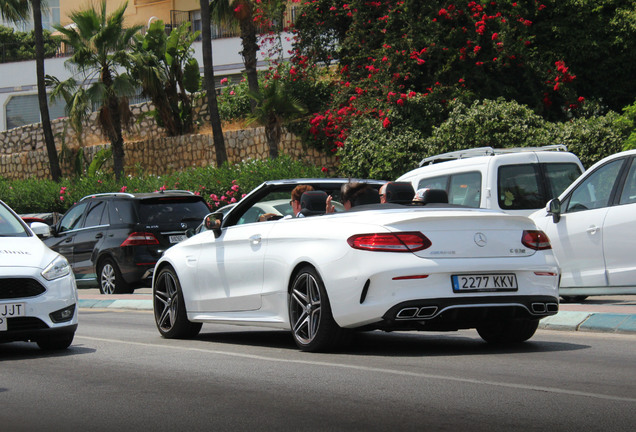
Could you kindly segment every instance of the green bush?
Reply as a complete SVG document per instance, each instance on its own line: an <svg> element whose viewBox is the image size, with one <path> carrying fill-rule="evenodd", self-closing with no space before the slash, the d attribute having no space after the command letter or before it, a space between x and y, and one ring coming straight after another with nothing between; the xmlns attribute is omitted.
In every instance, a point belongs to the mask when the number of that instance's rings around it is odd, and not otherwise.
<svg viewBox="0 0 636 432"><path fill-rule="evenodd" d="M218 97L218 102L219 114L222 120L244 119L251 111L250 104L249 90L247 82L244 78L238 84L232 84L231 79L228 79L227 86L222 88L221 93Z"/></svg>
<svg viewBox="0 0 636 432"><path fill-rule="evenodd" d="M152 192L160 190L188 190L203 196L213 209L239 199L264 181L268 180L292 178L309 178L324 177L321 168L293 160L285 155L272 160L250 160L240 164L230 165L226 164L220 167L194 168L164 176L129 176L118 182L112 176L99 173L93 177L83 177L72 179L65 179L59 183L46 180L37 180L33 179L16 181L0 180L0 198L18 213L64 212L72 205L83 197L98 193L115 192Z"/></svg>
<svg viewBox="0 0 636 432"><path fill-rule="evenodd" d="M341 176L348 177L382 179L392 180L407 171L411 170L420 161L423 150L423 140L420 132L414 129L406 128L394 128L390 130L383 127L382 121L378 119L361 118L354 123L346 145L339 150L338 154L340 162L338 170Z"/></svg>

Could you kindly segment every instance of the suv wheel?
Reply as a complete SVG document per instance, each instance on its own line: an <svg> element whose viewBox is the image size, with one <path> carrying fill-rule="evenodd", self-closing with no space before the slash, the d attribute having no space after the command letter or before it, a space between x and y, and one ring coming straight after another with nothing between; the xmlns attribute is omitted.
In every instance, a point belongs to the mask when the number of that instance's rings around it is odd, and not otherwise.
<svg viewBox="0 0 636 432"><path fill-rule="evenodd" d="M100 293L109 295L110 294L124 294L131 293L132 291L129 284L125 282L117 265L111 258L106 258L100 262L98 269L98 277Z"/></svg>

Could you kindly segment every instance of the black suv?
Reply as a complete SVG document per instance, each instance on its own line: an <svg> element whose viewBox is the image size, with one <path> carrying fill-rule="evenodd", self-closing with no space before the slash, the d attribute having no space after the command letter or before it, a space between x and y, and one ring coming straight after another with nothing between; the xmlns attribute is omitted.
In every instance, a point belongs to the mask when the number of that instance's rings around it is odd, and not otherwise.
<svg viewBox="0 0 636 432"><path fill-rule="evenodd" d="M101 294L130 293L137 287L149 284L155 263L166 249L186 238L186 230L196 228L210 211L203 198L186 191L162 191L154 193L105 193L85 197L68 210L59 222L51 228L51 236L44 240L47 246L65 256L71 264L79 286L99 286Z"/></svg>

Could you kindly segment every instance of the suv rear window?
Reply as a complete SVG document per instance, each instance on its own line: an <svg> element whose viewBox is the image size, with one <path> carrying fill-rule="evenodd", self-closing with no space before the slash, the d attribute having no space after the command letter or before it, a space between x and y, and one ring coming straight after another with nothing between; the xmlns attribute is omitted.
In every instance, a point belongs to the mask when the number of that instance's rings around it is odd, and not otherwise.
<svg viewBox="0 0 636 432"><path fill-rule="evenodd" d="M580 175L579 167L572 163L545 163L541 164L529 164L507 165L498 168L498 200L500 208L506 210L516 210L537 209L542 207L551 199L557 196Z"/></svg>
<svg viewBox="0 0 636 432"><path fill-rule="evenodd" d="M202 199L189 197L168 197L141 201L139 207L140 224L157 224L174 223L189 220L202 220L210 211L208 207Z"/></svg>

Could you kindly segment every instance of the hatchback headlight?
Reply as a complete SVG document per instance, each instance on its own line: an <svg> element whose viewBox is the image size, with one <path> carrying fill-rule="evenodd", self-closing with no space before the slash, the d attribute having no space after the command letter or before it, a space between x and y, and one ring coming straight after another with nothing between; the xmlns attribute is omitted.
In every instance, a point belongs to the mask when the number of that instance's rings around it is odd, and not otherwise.
<svg viewBox="0 0 636 432"><path fill-rule="evenodd" d="M67 260L63 256L58 256L47 266L41 274L46 279L50 281L59 278L63 277L67 275L71 272L71 268Z"/></svg>

